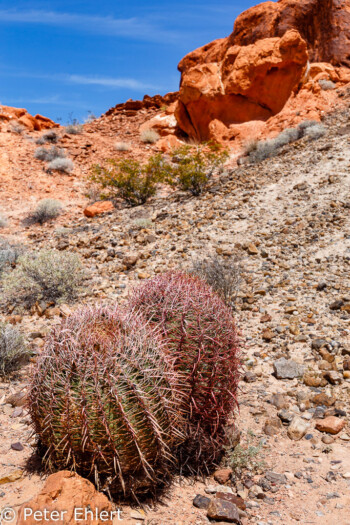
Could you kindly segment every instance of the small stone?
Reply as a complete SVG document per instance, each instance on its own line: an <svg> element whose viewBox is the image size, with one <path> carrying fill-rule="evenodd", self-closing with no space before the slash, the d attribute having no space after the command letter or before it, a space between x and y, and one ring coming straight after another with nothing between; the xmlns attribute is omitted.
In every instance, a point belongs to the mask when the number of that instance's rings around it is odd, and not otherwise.
<svg viewBox="0 0 350 525"><path fill-rule="evenodd" d="M283 357L273 363L274 371L277 379L292 379L297 378L302 376L304 372L304 368L303 365L299 364L292 360L293 359L288 360Z"/></svg>
<svg viewBox="0 0 350 525"><path fill-rule="evenodd" d="M122 262L127 268L130 268L135 265L138 260L140 256L138 253L131 253L127 254L123 257Z"/></svg>
<svg viewBox="0 0 350 525"><path fill-rule="evenodd" d="M193 500L193 504L196 508L203 509L208 509L209 504L211 500L210 499L210 498L197 494Z"/></svg>
<svg viewBox="0 0 350 525"><path fill-rule="evenodd" d="M309 427L309 423L298 416L295 416L292 421L287 431L288 437L292 440L297 441L301 439L306 433Z"/></svg>
<svg viewBox="0 0 350 525"><path fill-rule="evenodd" d="M220 492L219 492L215 494L215 498L219 498L225 500L225 501L229 501L237 506L239 509L243 510L247 509L244 501L242 497L231 494L224 493Z"/></svg>
<svg viewBox="0 0 350 525"><path fill-rule="evenodd" d="M333 385L337 385L341 384L342 380L342 379L339 373L333 370L328 370L330 371L326 371L323 375L326 380L331 384Z"/></svg>
<svg viewBox="0 0 350 525"><path fill-rule="evenodd" d="M11 449L17 451L23 451L24 447L23 446L20 442L16 442L16 443L11 444Z"/></svg>
<svg viewBox="0 0 350 525"><path fill-rule="evenodd" d="M282 428L282 424L280 420L281 419L274 417L276 418L270 418L265 421L264 428L264 433L269 436L273 436L279 433Z"/></svg>
<svg viewBox="0 0 350 525"><path fill-rule="evenodd" d="M329 306L331 310L340 310L343 305L344 305L344 301L342 300L336 300Z"/></svg>
<svg viewBox="0 0 350 525"><path fill-rule="evenodd" d="M259 252L256 246L252 243L251 242L248 246L247 250L250 255L257 255Z"/></svg>
<svg viewBox="0 0 350 525"><path fill-rule="evenodd" d="M22 391L11 395L5 399L5 403L10 404L14 407L21 407L25 405L27 401L27 393Z"/></svg>
<svg viewBox="0 0 350 525"><path fill-rule="evenodd" d="M267 328L262 332L262 336L263 340L267 341L268 342L272 340L276 335L271 329Z"/></svg>
<svg viewBox="0 0 350 525"><path fill-rule="evenodd" d="M256 381L257 379L256 375L253 373L249 371L248 371L244 374L243 379L246 383L251 383Z"/></svg>
<svg viewBox="0 0 350 525"><path fill-rule="evenodd" d="M343 420L337 417L333 416L329 416L324 419L316 421L316 426L315 424L316 429L322 432L326 432L330 434L335 435L339 433L345 426L345 420Z"/></svg>
<svg viewBox="0 0 350 525"><path fill-rule="evenodd" d="M15 470L10 473L0 478L0 485L10 483L22 478L23 472L22 470Z"/></svg>
<svg viewBox="0 0 350 525"><path fill-rule="evenodd" d="M269 402L279 410L281 409L285 409L289 407L289 403L287 399L283 394L278 393L274 394L273 394Z"/></svg>
<svg viewBox="0 0 350 525"><path fill-rule="evenodd" d="M240 524L241 523L237 506L229 501L226 501L220 498L216 498L210 501L207 513L207 517L218 521L221 520L225 522L232 523Z"/></svg>
<svg viewBox="0 0 350 525"><path fill-rule="evenodd" d="M276 485L282 485L287 483L287 478L285 474L283 474L277 473L273 471L268 471L270 472L266 472L265 477L271 484Z"/></svg>
<svg viewBox="0 0 350 525"><path fill-rule="evenodd" d="M214 472L214 478L218 483L223 484L227 483L231 478L233 472L231 468L221 468L223 469L219 469Z"/></svg>
<svg viewBox="0 0 350 525"><path fill-rule="evenodd" d="M323 435L321 439L323 443L329 445L333 443L334 443L335 439L332 436L328 435Z"/></svg>

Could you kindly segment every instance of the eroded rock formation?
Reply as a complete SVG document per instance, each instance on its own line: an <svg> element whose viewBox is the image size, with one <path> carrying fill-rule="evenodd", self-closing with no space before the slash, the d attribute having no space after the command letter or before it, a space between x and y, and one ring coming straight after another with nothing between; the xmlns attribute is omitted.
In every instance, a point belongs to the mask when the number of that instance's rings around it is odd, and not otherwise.
<svg viewBox="0 0 350 525"><path fill-rule="evenodd" d="M236 20L233 33L227 38L214 41L188 54L179 64L179 69L182 74L178 102L175 113L179 128L190 136L200 140L207 140L211 138L230 136L228 127L251 121L266 121L281 111L292 94L309 81L316 82L320 78L345 81L350 63L350 0L281 0L277 2L265 2L242 13ZM314 90L313 86L308 85L308 89Z"/></svg>

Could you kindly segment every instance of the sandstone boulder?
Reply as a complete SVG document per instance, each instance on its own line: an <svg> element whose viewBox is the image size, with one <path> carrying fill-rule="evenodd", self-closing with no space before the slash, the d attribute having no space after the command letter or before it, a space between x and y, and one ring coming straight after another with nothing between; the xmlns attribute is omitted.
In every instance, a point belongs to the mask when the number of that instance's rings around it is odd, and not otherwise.
<svg viewBox="0 0 350 525"><path fill-rule="evenodd" d="M282 38L266 38L248 46L228 45L227 40L220 40L195 52L181 61L179 67L182 74L178 105L175 113L179 127L189 135L201 140L207 140L216 136L212 129L219 129L218 134L224 137L226 133L225 126L255 120L266 120L280 111L287 101L293 90L297 88L305 73L308 57L306 43L296 30L286 31Z"/></svg>
<svg viewBox="0 0 350 525"><path fill-rule="evenodd" d="M112 525L112 505L105 495L96 491L92 483L76 474L68 471L62 471L48 477L46 482L40 493L31 500L22 505L19 511L17 525L42 525L45 523L57 523L60 525L71 525L76 524L78 520L87 525ZM46 520L43 512L46 511ZM85 516L85 511L89 511Z"/></svg>
<svg viewBox="0 0 350 525"><path fill-rule="evenodd" d="M91 218L96 216L113 210L114 206L112 202L110 201L99 201L89 206L84 209L84 215L87 217Z"/></svg>

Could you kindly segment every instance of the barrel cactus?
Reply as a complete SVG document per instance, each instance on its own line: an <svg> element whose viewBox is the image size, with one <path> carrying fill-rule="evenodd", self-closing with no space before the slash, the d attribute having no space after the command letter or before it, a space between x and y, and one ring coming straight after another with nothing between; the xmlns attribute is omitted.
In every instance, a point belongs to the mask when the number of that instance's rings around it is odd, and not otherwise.
<svg viewBox="0 0 350 525"><path fill-rule="evenodd" d="M208 466L218 458L224 435L224 429L232 410L236 404L236 393L239 376L239 342L232 312L210 286L197 277L179 272L169 272L148 281L133 291L129 301L130 309L140 315L153 326L158 326L166 343L166 354L175 359L175 369L185 375L185 411L188 415L189 425L187 431L187 455L182 453L182 461L194 464L200 467Z"/></svg>
<svg viewBox="0 0 350 525"><path fill-rule="evenodd" d="M35 431L39 440L39 449L45 453L44 459L50 470L70 468L95 482L99 489L107 489L112 494L136 497L151 493L162 484L166 483L174 469L172 451L183 439L182 429L184 425L181 409L181 377L173 369L173 363L162 353L162 342L154 331L133 316L120 311L101 307L81 309L67 319L51 333L44 349L34 368L29 395L29 408Z"/></svg>

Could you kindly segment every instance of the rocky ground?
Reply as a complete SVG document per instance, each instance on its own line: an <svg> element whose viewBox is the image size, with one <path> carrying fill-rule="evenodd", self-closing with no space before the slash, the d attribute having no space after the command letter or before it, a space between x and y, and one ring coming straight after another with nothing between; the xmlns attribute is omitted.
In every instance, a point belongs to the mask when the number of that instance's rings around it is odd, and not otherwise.
<svg viewBox="0 0 350 525"><path fill-rule="evenodd" d="M118 128L98 133L90 141L87 127L83 135L64 139L72 156L75 149L77 169L72 176L54 176L44 172L40 161L29 161L33 171L28 171L27 157L36 147L31 141L15 134L1 134L0 143L7 148L1 170L9 179L2 179L2 208L11 220L1 236L22 241L29 250L47 247L78 252L88 273L86 286L79 303L123 302L132 286L153 275L171 268L188 267L194 259L213 253L240 261L242 277L235 313L242 335L243 380L239 392L240 411L234 417L241 436L242 477L228 469L204 480L178 480L161 503L138 510L121 504L123 523L168 524L204 524L218 511L228 512L223 499L214 495L225 492L224 497L239 504L242 523L272 524L349 524L350 450L349 406L350 386L350 128L349 111L350 95L348 91L343 98L344 106L323 119L328 133L317 141L301 140L284 148L279 155L261 163L228 169L212 185L208 193L196 198L175 192L165 198L158 196L147 204L136 208L122 207L104 215L90 219L84 217L86 178L91 163L110 155ZM11 506L17 509L41 490L46 476L27 470L34 442L23 402L30 367L25 367L19 375L0 383L0 508ZM41 305L30 313L2 311L2 317L17 325L28 337L34 353L40 352L46 332L79 304L55 306ZM25 227L19 222L29 208L29 200L52 196L66 202L66 213L55 224ZM234 457L229 453L223 466L230 467ZM200 499L193 501L198 494L211 500ZM257 447L255 457L249 445Z"/></svg>

